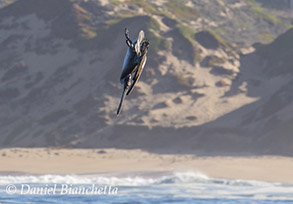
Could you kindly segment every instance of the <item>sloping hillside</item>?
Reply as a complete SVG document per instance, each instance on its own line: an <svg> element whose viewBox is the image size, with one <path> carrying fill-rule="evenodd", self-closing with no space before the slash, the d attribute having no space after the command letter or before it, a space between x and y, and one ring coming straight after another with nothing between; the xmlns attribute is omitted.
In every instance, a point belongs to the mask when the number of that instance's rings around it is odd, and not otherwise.
<svg viewBox="0 0 293 204"><path fill-rule="evenodd" d="M225 3L221 1L188 1L184 6L175 1L144 1L104 1L100 4L92 1L49 0L51 1L28 0L18 1L0 9L0 109L0 143L2 147L17 146L115 147L124 148L141 148L153 151L165 151L228 152L242 152L292 154L288 131L282 132L292 119L290 113L292 104L290 87L292 82L291 69L292 61L288 55L293 47L288 42L292 35L292 29L285 33L270 44L250 47L250 43L272 41L275 36L288 28L287 22L281 23L278 16L269 16L265 9L261 11L263 15L252 15L259 4L252 2L243 3L236 1ZM142 28L151 42L146 68L134 92L126 100L121 114L118 118L115 113L121 93L119 78L126 47L123 31L126 26L130 29L130 38L134 38ZM274 141L276 133L284 135L278 144L286 147L281 151L269 141ZM265 32L269 33L271 37L263 38Z"/></svg>

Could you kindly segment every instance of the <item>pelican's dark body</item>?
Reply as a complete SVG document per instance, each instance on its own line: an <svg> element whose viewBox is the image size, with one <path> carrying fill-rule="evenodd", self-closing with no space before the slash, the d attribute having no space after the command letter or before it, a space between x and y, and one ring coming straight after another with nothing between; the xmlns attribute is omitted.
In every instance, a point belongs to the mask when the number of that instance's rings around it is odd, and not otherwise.
<svg viewBox="0 0 293 204"><path fill-rule="evenodd" d="M122 84L124 84L125 78L129 76L128 75L132 73L137 65L137 58L138 58L136 54L133 49L134 48L128 47L128 49L124 59L124 62L122 68L122 72L120 78L121 85Z"/></svg>
<svg viewBox="0 0 293 204"><path fill-rule="evenodd" d="M125 85L124 86L121 98L120 103L117 110L117 116L120 113L123 101L126 95L129 95L132 90L137 82L140 76L145 65L147 59L146 54L148 50L149 45L149 41L145 39L144 38L144 32L140 30L138 38L134 41L132 42L129 38L127 29L125 29L125 33L126 41L128 48L127 52L125 56L122 68L122 72L120 78L120 82ZM132 78L132 74L134 73L133 80ZM131 78L133 82L131 84Z"/></svg>

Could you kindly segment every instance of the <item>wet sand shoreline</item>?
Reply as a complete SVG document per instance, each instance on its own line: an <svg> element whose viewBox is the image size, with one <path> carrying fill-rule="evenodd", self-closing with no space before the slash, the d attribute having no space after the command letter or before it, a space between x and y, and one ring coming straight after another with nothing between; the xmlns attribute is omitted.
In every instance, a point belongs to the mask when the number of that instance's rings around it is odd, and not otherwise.
<svg viewBox="0 0 293 204"><path fill-rule="evenodd" d="M191 171L200 172L214 178L237 179L256 180L263 181L289 183L293 183L293 158L280 156L241 156L237 157L223 156L206 157L189 154L157 154L151 153L137 149L133 150L107 149L64 149L42 148L5 148L0 150L0 175L38 174L85 174L125 172L145 172L182 171Z"/></svg>

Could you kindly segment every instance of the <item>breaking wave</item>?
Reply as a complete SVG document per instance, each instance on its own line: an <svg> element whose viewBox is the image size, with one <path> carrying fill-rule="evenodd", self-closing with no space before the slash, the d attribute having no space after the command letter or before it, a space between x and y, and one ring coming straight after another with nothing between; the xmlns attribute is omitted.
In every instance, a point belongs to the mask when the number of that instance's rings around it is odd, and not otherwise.
<svg viewBox="0 0 293 204"><path fill-rule="evenodd" d="M98 184L105 185L128 186L145 186L149 185L170 184L193 184L195 183L218 184L234 186L269 186L284 185L286 184L272 183L259 181L247 180L241 180L219 179L211 178L204 174L199 172L167 172L161 173L147 172L143 172L145 173L121 174L112 175L108 174L104 174L70 175L59 175L55 174L37 175L16 175L0 176L0 185L10 184L17 183L58 183L81 184Z"/></svg>
<svg viewBox="0 0 293 204"><path fill-rule="evenodd" d="M248 180L241 180L219 179L209 177L206 175L199 172L123 172L125 173L107 174L68 175L58 175L54 174L40 175L0 175L0 194L5 195L5 185L14 184L17 186L21 184L30 184L38 186L45 186L48 184L61 184L84 185L96 185L100 186L105 185L119 187L119 196L134 197L138 199L144 199L156 197L160 197L164 198L172 195L173 198L212 199L240 199L257 201L264 200L276 203L293 202L293 184L276 183Z"/></svg>

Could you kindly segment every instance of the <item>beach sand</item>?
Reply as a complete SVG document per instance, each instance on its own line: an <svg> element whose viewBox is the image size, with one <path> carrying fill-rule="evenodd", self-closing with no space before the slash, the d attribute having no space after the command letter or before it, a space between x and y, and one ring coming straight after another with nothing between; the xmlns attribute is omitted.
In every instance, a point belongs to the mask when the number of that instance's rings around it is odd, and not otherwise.
<svg viewBox="0 0 293 204"><path fill-rule="evenodd" d="M293 183L293 158L288 157L270 156L232 157L228 156L206 157L199 157L194 155L170 154L155 154L140 150L98 149L63 149L41 148L6 148L0 150L0 174L20 173L39 174L79 174L119 172L140 171L191 171L200 172L214 178L243 179L264 181L277 182Z"/></svg>

